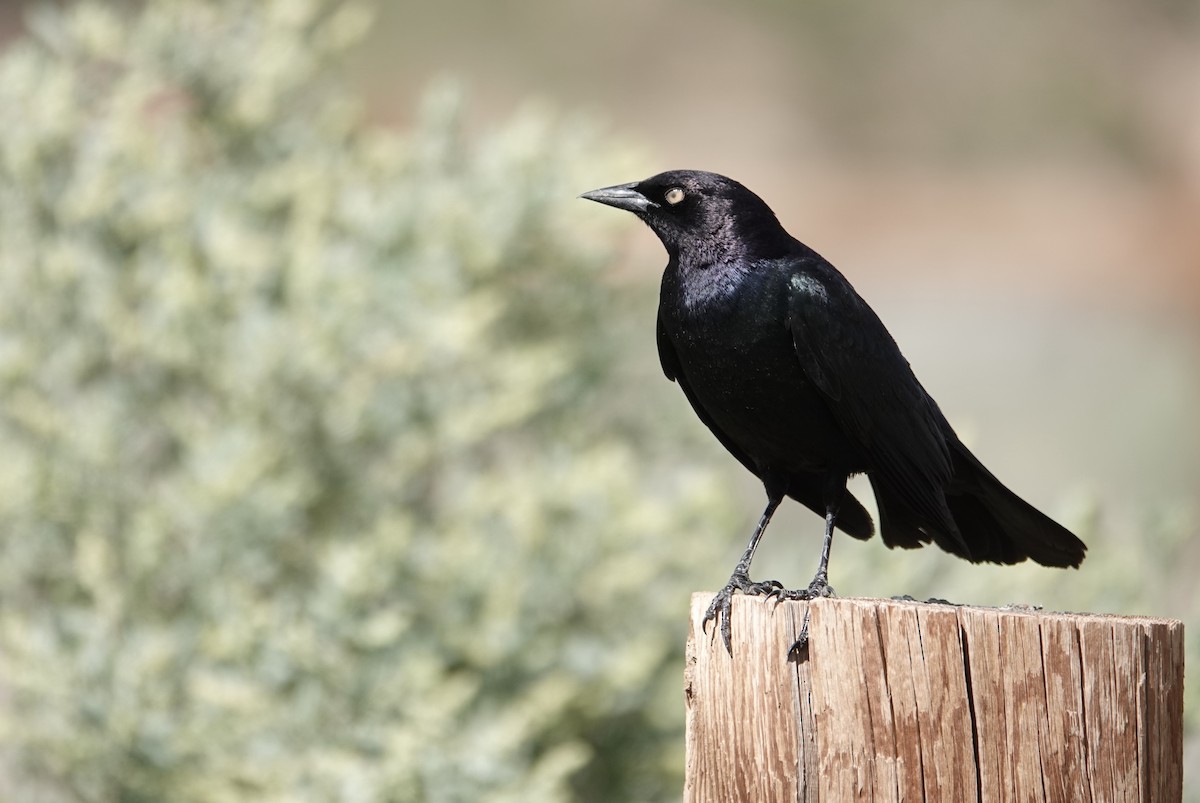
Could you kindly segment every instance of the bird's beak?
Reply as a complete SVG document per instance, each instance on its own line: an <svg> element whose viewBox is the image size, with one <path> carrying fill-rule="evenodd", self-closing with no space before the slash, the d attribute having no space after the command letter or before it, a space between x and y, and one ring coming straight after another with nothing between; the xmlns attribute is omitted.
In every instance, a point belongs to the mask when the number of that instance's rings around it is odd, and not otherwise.
<svg viewBox="0 0 1200 803"><path fill-rule="evenodd" d="M582 193L579 197L621 209L637 213L646 211L660 206L656 203L652 202L635 189L637 182L625 184L602 188Z"/></svg>

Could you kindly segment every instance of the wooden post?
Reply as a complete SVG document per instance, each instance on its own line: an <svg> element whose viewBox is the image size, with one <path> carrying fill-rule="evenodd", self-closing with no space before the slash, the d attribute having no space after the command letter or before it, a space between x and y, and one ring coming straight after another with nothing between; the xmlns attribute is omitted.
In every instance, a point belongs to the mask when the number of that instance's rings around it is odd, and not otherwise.
<svg viewBox="0 0 1200 803"><path fill-rule="evenodd" d="M685 803L894 801L1100 802L1176 803L1182 796L1183 626L1176 620L1068 614L869 599L825 599L805 604L735 596L732 609L733 659L720 640L702 632L700 623L713 594L693 595L686 667L687 739ZM808 660L789 662L786 652L799 633L806 611L811 615Z"/></svg>

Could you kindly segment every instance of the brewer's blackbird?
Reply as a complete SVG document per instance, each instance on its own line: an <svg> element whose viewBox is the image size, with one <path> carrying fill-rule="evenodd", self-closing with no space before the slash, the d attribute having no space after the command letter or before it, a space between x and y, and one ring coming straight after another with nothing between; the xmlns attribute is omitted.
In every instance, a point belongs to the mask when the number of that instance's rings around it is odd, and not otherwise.
<svg viewBox="0 0 1200 803"><path fill-rule="evenodd" d="M865 472L876 496L883 542L889 547L915 548L932 542L967 561L1015 564L1028 558L1048 567L1079 566L1087 548L1078 538L1008 490L965 447L918 380L880 319L829 261L787 233L764 201L736 181L705 171L669 171L641 181L585 192L581 197L635 213L658 236L670 257L662 278L656 341L664 374L678 383L698 416L730 453L763 482L768 501L741 559L705 614L704 628L715 619L731 652L730 609L734 592L806 599L830 595L828 560L834 526L858 539L870 539L875 529L870 515L845 486L849 477ZM826 518L818 571L808 588L787 592L778 581L754 582L748 577L752 558L770 518L786 495Z"/></svg>

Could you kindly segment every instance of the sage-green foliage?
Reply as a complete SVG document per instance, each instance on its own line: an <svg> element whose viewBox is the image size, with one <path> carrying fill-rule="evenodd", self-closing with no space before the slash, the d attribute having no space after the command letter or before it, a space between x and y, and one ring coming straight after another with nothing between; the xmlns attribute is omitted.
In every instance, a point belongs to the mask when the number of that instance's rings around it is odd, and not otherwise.
<svg viewBox="0 0 1200 803"><path fill-rule="evenodd" d="M723 565L724 540L695 534L740 523L709 475L668 469L652 432L604 398L624 330L607 319L629 301L607 278L606 215L589 214L574 195L630 167L585 124L528 111L492 133L464 134L452 92L432 92L412 130L397 135L364 123L333 68L371 19L366 9L311 0L160 1L120 13L96 2L40 12L0 60L0 735L4 799L31 801L517 801L675 799L679 792L683 616L698 567Z"/></svg>

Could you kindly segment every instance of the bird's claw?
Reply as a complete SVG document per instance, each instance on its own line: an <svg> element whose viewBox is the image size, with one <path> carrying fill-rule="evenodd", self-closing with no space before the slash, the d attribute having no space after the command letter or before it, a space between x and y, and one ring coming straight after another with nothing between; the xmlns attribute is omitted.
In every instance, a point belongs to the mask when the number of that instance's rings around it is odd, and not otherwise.
<svg viewBox="0 0 1200 803"><path fill-rule="evenodd" d="M702 620L702 629L706 634L708 623L715 620L728 653L732 656L731 621L732 596L739 591L748 596L764 596L778 604L785 600L808 601L835 596L834 590L823 574L818 574L805 589L786 589L780 582L773 580L754 582L744 573L735 573L725 587L715 595ZM806 611L803 627L797 640L788 651L788 658L797 661L807 648L808 638L808 615Z"/></svg>
<svg viewBox="0 0 1200 803"><path fill-rule="evenodd" d="M809 636L808 617L806 613L803 625L797 639L788 650L787 659L794 662L799 662L805 659L807 655Z"/></svg>
<svg viewBox="0 0 1200 803"><path fill-rule="evenodd" d="M779 581L771 580L756 582L751 580L746 573L735 572L726 586L715 595L706 612L702 622L702 629L706 634L708 623L715 620L728 653L732 656L731 631L731 614L732 600L734 593L739 591L747 596L765 596L770 597L785 590Z"/></svg>
<svg viewBox="0 0 1200 803"><path fill-rule="evenodd" d="M732 595L735 587L728 585L715 595L708 608L702 622L702 630L707 633L708 622L715 620L717 624L717 628L721 633L727 651L732 656L731 641L731 629L730 624Z"/></svg>
<svg viewBox="0 0 1200 803"><path fill-rule="evenodd" d="M806 589L788 592L785 598L789 599L812 600L831 597L835 596L834 589L829 584L827 578L822 574L817 575ZM809 621L810 611L806 609L803 623L797 639L788 650L788 659L797 662L803 660L807 654L809 638Z"/></svg>

